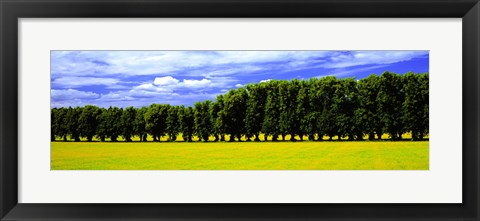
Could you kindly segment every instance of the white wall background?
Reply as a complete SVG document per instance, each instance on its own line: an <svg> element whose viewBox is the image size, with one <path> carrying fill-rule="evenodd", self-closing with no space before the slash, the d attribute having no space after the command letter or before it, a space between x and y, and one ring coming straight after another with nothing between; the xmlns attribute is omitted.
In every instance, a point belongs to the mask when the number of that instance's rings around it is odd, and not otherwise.
<svg viewBox="0 0 480 221"><path fill-rule="evenodd" d="M461 157L462 139L462 82L461 19L19 19L19 28L19 203L26 203L222 203L347 203L462 203L462 161ZM194 50L430 50L430 170L426 171L50 171L50 102L50 50Z"/></svg>

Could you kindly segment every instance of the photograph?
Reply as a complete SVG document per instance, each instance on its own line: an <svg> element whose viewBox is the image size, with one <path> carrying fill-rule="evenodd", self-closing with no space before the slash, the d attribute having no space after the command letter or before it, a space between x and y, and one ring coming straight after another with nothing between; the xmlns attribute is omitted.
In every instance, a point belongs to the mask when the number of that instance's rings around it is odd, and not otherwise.
<svg viewBox="0 0 480 221"><path fill-rule="evenodd" d="M51 115L50 150L50 170L429 170L429 50L423 50L187 50L138 50L51 50L50 55L50 111Z"/></svg>
<svg viewBox="0 0 480 221"><path fill-rule="evenodd" d="M93 1L89 0L0 0L0 49L0 171L0 221L55 220L202 220L250 221L299 220L328 220L347 221L386 220L418 221L449 220L480 221L480 151L480 0L385 0L363 1L341 0L270 0L266 1L154 0Z"/></svg>

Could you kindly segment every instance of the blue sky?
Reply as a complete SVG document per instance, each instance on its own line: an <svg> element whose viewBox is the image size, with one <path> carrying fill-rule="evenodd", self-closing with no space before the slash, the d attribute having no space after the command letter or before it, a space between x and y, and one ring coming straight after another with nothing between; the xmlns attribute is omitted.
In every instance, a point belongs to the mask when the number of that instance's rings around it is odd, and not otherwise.
<svg viewBox="0 0 480 221"><path fill-rule="evenodd" d="M371 74L382 74L385 70L403 74L410 71L418 73L429 72L429 51L423 51L51 51L51 107L83 106L89 104L102 107L117 106L121 107L132 106L136 107L147 106L153 103L166 103L174 105L191 105L197 101L214 100L217 95L225 93L229 89L240 87L249 83L256 83L273 79L307 79L315 77L334 76L340 78L353 77L361 79Z"/></svg>

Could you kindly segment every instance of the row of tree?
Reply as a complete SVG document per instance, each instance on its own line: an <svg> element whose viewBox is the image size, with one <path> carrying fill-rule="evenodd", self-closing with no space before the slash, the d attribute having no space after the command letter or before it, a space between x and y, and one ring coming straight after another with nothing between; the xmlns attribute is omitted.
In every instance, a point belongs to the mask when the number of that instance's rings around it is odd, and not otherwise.
<svg viewBox="0 0 480 221"><path fill-rule="evenodd" d="M260 141L261 134L272 137L273 142L280 138L284 140L287 135L292 135L290 140L295 140L295 135L303 140L305 135L310 140L322 140L325 136L331 140L335 135L340 139L361 140L368 135L368 140L379 139L386 132L392 140L402 139L402 134L410 131L413 140L421 140L428 134L429 122L429 73L420 74L408 73L403 75L386 72L380 76L372 75L359 81L352 78L338 79L334 77L312 78L308 80L277 80L247 85L241 88L229 90L226 94L218 95L213 102L209 100L195 103L193 107L189 106L173 106L166 104L155 104L140 108L128 107L124 109L116 107L104 108L89 105L82 107L53 108L51 112L51 140L58 138L66 141L68 137L77 141L82 137L89 141L96 137L103 141L107 138L116 142L120 136L126 141L132 141L132 136L138 136L141 141L146 141L149 133L154 141L159 141L162 136L168 136L169 141L177 141L177 136L182 135L184 141L191 141L194 136L206 142L212 135L216 141L225 141L225 135L230 135L229 141L239 140L242 136L249 140Z"/></svg>

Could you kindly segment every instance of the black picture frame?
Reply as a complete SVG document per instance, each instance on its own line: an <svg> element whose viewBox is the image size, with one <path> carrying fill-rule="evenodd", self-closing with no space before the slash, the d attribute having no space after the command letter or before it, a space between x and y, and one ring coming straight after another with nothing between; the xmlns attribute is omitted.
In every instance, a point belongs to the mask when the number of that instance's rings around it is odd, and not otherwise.
<svg viewBox="0 0 480 221"><path fill-rule="evenodd" d="M211 220L270 220L275 219L316 220L479 220L479 101L480 5L477 0L277 0L119 0L115 1L103 0L0 0L1 47L0 102L0 220L188 220L194 219ZM28 204L18 203L18 117L18 18L52 18L63 18L84 17L88 18L151 17L211 17L215 18L238 17L267 17L271 18L284 17L361 17L384 18L398 17L415 18L438 18L451 17L462 18L463 89L463 203L459 204Z"/></svg>

